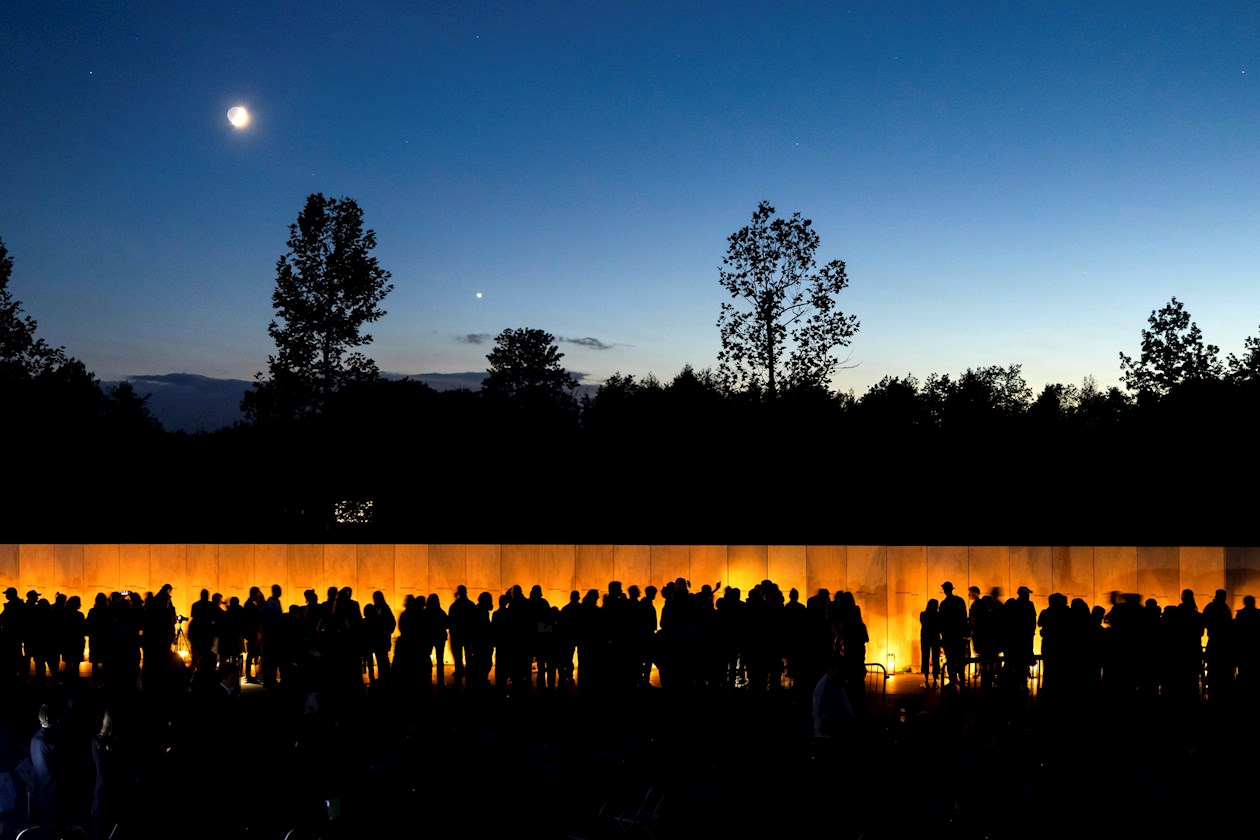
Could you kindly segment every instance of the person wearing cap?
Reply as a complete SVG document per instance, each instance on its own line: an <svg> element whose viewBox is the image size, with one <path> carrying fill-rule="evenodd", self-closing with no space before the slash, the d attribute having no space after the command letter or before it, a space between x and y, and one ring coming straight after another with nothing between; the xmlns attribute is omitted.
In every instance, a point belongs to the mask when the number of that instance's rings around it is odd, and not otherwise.
<svg viewBox="0 0 1260 840"><path fill-rule="evenodd" d="M1031 591L1029 587L1021 585L1017 591L1017 598L1010 602L1012 621L1009 628L1009 638L1007 642L1005 654L1015 683L1026 683L1029 667L1034 663L1033 643L1037 625L1037 611L1030 599Z"/></svg>
<svg viewBox="0 0 1260 840"><path fill-rule="evenodd" d="M40 622L38 613L41 593L33 589L26 592L26 600L23 605L20 629L20 634L22 648L19 667L20 675L24 681L29 679L38 642L35 637L39 635L37 626Z"/></svg>
<svg viewBox="0 0 1260 840"><path fill-rule="evenodd" d="M939 607L939 621L941 637L941 645L946 661L943 669L943 674L950 684L961 685L960 681L964 679L967 656L967 645L966 638L968 623L967 607L963 599L953 593L954 587L951 581L945 581L940 585L944 596Z"/></svg>

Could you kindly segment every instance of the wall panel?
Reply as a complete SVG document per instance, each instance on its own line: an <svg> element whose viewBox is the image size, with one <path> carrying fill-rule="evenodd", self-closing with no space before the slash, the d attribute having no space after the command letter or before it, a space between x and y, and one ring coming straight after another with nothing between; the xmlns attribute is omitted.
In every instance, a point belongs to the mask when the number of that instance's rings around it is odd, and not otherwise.
<svg viewBox="0 0 1260 840"><path fill-rule="evenodd" d="M96 593L101 592L108 594L119 589L120 553L118 544L89 544L84 546L83 567L83 585L80 595L86 609L92 605Z"/></svg>
<svg viewBox="0 0 1260 840"><path fill-rule="evenodd" d="M1048 546L1011 546L1009 550L1010 565L1009 588L1002 593L1003 597L1014 596L1019 586L1027 586L1034 594L1035 603L1046 604L1049 594L1053 593L1053 549Z"/></svg>
<svg viewBox="0 0 1260 840"><path fill-rule="evenodd" d="M661 588L667 583L681 577L685 579L690 579L690 550L688 545L652 545L651 550L652 576L654 584Z"/></svg>
<svg viewBox="0 0 1260 840"><path fill-rule="evenodd" d="M357 546L358 570L358 583L357 600L363 605L372 602L374 593L380 591L391 608L396 604L395 576L395 547L391 544L361 544ZM475 599L477 592L471 596Z"/></svg>
<svg viewBox="0 0 1260 840"><path fill-rule="evenodd" d="M517 585L521 586L524 593L528 595L533 585L542 583L542 545L503 545L501 551L500 576L504 589Z"/></svg>
<svg viewBox="0 0 1260 840"><path fill-rule="evenodd" d="M887 551L888 585L889 591L888 652L896 657L895 666L899 672L909 666L917 671L920 665L919 614L926 606L928 600L936 595L929 594L926 548L921 546L888 546Z"/></svg>
<svg viewBox="0 0 1260 840"><path fill-rule="evenodd" d="M294 593L288 582L288 557L290 545L256 544L254 550L255 582L260 588L265 599L270 598L272 585L280 585L282 592L280 601L285 609L292 603L302 603L300 592Z"/></svg>
<svg viewBox="0 0 1260 840"><path fill-rule="evenodd" d="M990 594L996 588L1004 593L1013 591L1010 581L1010 549L1005 546L973 546L968 549L968 587L974 585L980 588L981 595ZM965 589L957 593L962 597L967 598Z"/></svg>
<svg viewBox="0 0 1260 840"><path fill-rule="evenodd" d="M468 547L464 544L447 544L443 545L430 545L428 555L428 586L429 592L440 590L451 590L463 583L473 589L490 591L495 597L496 605L498 596L502 592L497 579L493 581L493 586L487 585L489 581L477 583L469 582L467 561Z"/></svg>
<svg viewBox="0 0 1260 840"><path fill-rule="evenodd" d="M188 615L188 608L194 601L185 584L187 566L185 548L181 545L159 544L155 545L137 544L127 544L118 546L118 579L110 591L154 592L169 583L171 587L170 599L182 616ZM156 556L156 573L153 565Z"/></svg>
<svg viewBox="0 0 1260 840"><path fill-rule="evenodd" d="M705 584L712 587L716 584L729 580L728 550L726 545L704 545L700 546L691 546L689 556L689 573L688 578L691 584L691 591L698 593Z"/></svg>
<svg viewBox="0 0 1260 840"><path fill-rule="evenodd" d="M1138 593L1138 579L1137 547L1099 546L1094 548L1094 569L1095 591L1091 604L1110 605L1112 592Z"/></svg>
<svg viewBox="0 0 1260 840"><path fill-rule="evenodd" d="M25 601L27 592L33 590L39 593L51 603L56 591L56 573L55 546L48 544L23 545L20 552L19 598Z"/></svg>
<svg viewBox="0 0 1260 840"><path fill-rule="evenodd" d="M1225 561L1225 585L1231 607L1235 612L1242 606L1242 600L1245 595L1260 595L1260 548L1254 547L1226 548Z"/></svg>
<svg viewBox="0 0 1260 840"><path fill-rule="evenodd" d="M767 575L769 579L778 583L786 596L790 589L797 588L801 602L806 603L813 593L807 591L807 547L799 545L773 545L767 547Z"/></svg>
<svg viewBox="0 0 1260 840"><path fill-rule="evenodd" d="M1194 591L1199 609L1214 598L1215 591L1225 587L1225 552L1223 547L1183 546L1179 553L1180 581L1182 589L1190 589Z"/></svg>
<svg viewBox="0 0 1260 840"><path fill-rule="evenodd" d="M968 546L925 546L926 557L927 585L930 597L943 598L941 583L950 582L954 585L954 593L965 599L969 583L968 558Z"/></svg>
<svg viewBox="0 0 1260 840"><path fill-rule="evenodd" d="M305 591L309 589L315 592L317 600L321 602L326 599L329 586L335 585L340 589L347 586L352 588L352 597L362 605L364 600L358 587L357 572L357 551L354 545L331 545L303 543L289 545L285 557L285 567L284 604L306 604ZM329 575L324 556L330 552L335 554L342 565L336 566L334 575ZM264 586L264 594L268 594Z"/></svg>
<svg viewBox="0 0 1260 840"><path fill-rule="evenodd" d="M727 578L722 581L722 586L733 586L741 589L741 597L746 598L747 593L764 579L770 579L779 585L785 596L789 587L781 578L776 578L769 573L768 547L756 545L736 545L727 547Z"/></svg>
<svg viewBox="0 0 1260 840"><path fill-rule="evenodd" d="M612 579L621 580L625 586L636 583L644 591L648 585L655 585L659 589L662 584L654 581L652 577L651 548L646 545L639 544L635 545L616 545L612 547Z"/></svg>
<svg viewBox="0 0 1260 840"><path fill-rule="evenodd" d="M887 550L885 546L849 546L847 551L848 581L849 587L862 611L870 639L867 651L867 662L884 663L888 645L888 610L889 606L888 583Z"/></svg>
<svg viewBox="0 0 1260 840"><path fill-rule="evenodd" d="M508 580L502 573L501 546L497 544L471 544L466 547L466 580L449 580L447 586L441 587L434 578L432 565L430 577L435 590L447 589L452 593L457 585L464 583L471 591L475 586L477 591L489 591L495 594L497 605L497 595L520 582L526 595L532 582ZM444 606L449 602L443 600Z"/></svg>
<svg viewBox="0 0 1260 840"><path fill-rule="evenodd" d="M56 593L68 594L76 594L83 590L84 548L83 544L59 544L54 546L55 576L55 592L48 596L49 602L54 603Z"/></svg>
<svg viewBox="0 0 1260 840"><path fill-rule="evenodd" d="M540 558L540 581L543 585L544 595L553 606L563 607L568 601L570 592L574 590L576 561L576 547L571 544L545 546ZM640 583L638 578L627 579L625 583Z"/></svg>
<svg viewBox="0 0 1260 840"><path fill-rule="evenodd" d="M254 569L254 546L250 544L218 544L219 583L220 589L226 599L237 597L244 603L252 586L259 585L255 580Z"/></svg>
<svg viewBox="0 0 1260 840"><path fill-rule="evenodd" d="M847 546L815 546L811 545L806 548L806 591L803 595L803 601L817 594L820 589L826 589L834 596L835 592L848 590L847 569Z"/></svg>
<svg viewBox="0 0 1260 840"><path fill-rule="evenodd" d="M392 604L396 617L401 611L403 602L408 594L422 601L429 591L429 576L428 572L430 546L426 544L401 544L395 546L395 572L397 604ZM480 594L480 590L469 590L474 599Z"/></svg>
<svg viewBox="0 0 1260 840"><path fill-rule="evenodd" d="M21 546L17 544L0 544L0 588L6 589L11 586L18 587L20 578L20 560ZM19 593L19 598L24 600L24 592Z"/></svg>
<svg viewBox="0 0 1260 840"><path fill-rule="evenodd" d="M602 593L606 592L607 582L617 579L615 575L616 562L615 558L616 550L613 545L600 544L602 545L580 545L576 547L575 584L574 588L578 590L581 597L585 597L588 590L594 589ZM659 588L661 584L656 583L655 569L653 567L653 581Z"/></svg>
<svg viewBox="0 0 1260 840"><path fill-rule="evenodd" d="M1063 593L1070 601L1079 597L1094 606L1093 553L1093 546L1057 546L1052 548L1052 567L1051 592ZM1033 592L1039 597L1037 602L1040 606L1045 604L1049 592L1040 592L1033 588ZM1016 586L1021 585L1013 581Z"/></svg>
<svg viewBox="0 0 1260 840"><path fill-rule="evenodd" d="M349 586L355 595L355 600L359 600L358 559L357 545L350 544L324 545L317 577L307 576L312 581L321 601L325 600L327 587L336 586L339 590ZM301 596L301 591L297 591L294 596Z"/></svg>
<svg viewBox="0 0 1260 840"><path fill-rule="evenodd" d="M1144 601L1153 597L1162 608L1180 603L1180 587L1179 550L1175 547L1138 546L1137 550L1138 590Z"/></svg>
<svg viewBox="0 0 1260 840"><path fill-rule="evenodd" d="M189 544L185 546L187 588L194 594L190 595L194 600L199 598L200 589L207 589L211 595L216 593L223 594L219 588L218 553L216 544Z"/></svg>

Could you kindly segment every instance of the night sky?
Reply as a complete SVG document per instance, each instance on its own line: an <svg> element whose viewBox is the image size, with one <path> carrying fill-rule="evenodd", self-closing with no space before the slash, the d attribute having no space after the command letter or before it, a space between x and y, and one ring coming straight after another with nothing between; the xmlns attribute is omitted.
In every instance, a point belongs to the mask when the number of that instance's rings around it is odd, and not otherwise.
<svg viewBox="0 0 1260 840"><path fill-rule="evenodd" d="M845 259L851 283L840 304L862 322L836 387L859 394L883 376L1021 363L1034 391L1049 381L1117 383L1119 351L1135 355L1146 317L1176 294L1212 342L1236 353L1260 325L1260 5L1253 2L909 3L215 2L211 3L8 0L0 6L0 233L16 263L11 288L50 343L63 345L103 379L176 372L247 379L265 367L276 261L309 192L356 198L379 239L376 254L395 286L368 352L387 373L484 371L492 336L506 328L539 327L559 336L566 366L596 384L615 371L670 379L685 365L714 366L725 237L748 222L759 200L813 219L822 239L818 260ZM225 115L236 104L250 109L252 124L238 131Z"/></svg>

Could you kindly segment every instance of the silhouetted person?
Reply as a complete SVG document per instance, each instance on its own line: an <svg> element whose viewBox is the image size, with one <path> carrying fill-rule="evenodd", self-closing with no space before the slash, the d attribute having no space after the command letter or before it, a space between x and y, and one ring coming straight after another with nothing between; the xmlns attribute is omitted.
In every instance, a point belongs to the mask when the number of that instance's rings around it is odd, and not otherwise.
<svg viewBox="0 0 1260 840"><path fill-rule="evenodd" d="M265 602L261 590L258 586L252 586L243 607L243 615L246 653L244 675L247 683L258 683L262 681L255 673L261 664L262 654L262 614Z"/></svg>
<svg viewBox="0 0 1260 840"><path fill-rule="evenodd" d="M65 789L66 783L64 767L67 757L62 755L60 743L61 733L54 707L49 704L43 704L38 712L39 728L31 738L29 752L34 774L35 786L33 793L33 818L37 825L61 827L66 814Z"/></svg>
<svg viewBox="0 0 1260 840"><path fill-rule="evenodd" d="M92 683L95 688L103 682L103 670L110 637L112 630L107 596L102 592L97 592L93 606L89 611L86 618L86 629L88 641L88 655L91 662Z"/></svg>
<svg viewBox="0 0 1260 840"><path fill-rule="evenodd" d="M440 689L444 684L445 654L448 629L448 615L442 608L437 593L432 593L426 600L424 614L427 630L427 643L426 658L431 652L432 658L430 665L430 682L433 682L433 674L436 670L436 684Z"/></svg>
<svg viewBox="0 0 1260 840"><path fill-rule="evenodd" d="M1071 614L1067 596L1056 592L1049 595L1047 608L1040 613L1036 622L1040 629L1043 666L1043 689L1048 696L1063 690L1063 683L1068 680L1065 674L1071 646L1069 638Z"/></svg>
<svg viewBox="0 0 1260 840"><path fill-rule="evenodd" d="M4 627L0 635L0 664L5 678L16 677L24 681L29 679L29 668L22 668L26 662L22 647L25 634L25 607L15 587L8 587L5 592L5 602L3 611L0 615L0 626Z"/></svg>
<svg viewBox="0 0 1260 840"><path fill-rule="evenodd" d="M966 636L968 619L966 605L963 599L953 593L954 588L952 582L946 581L940 585L944 595L939 608L939 617L942 649L945 657L945 675L954 686L960 688L965 680L967 652Z"/></svg>
<svg viewBox="0 0 1260 840"><path fill-rule="evenodd" d="M428 660L428 625L422 613L422 606L414 595L409 594L404 597L402 609L397 620L398 638L395 644L392 671L394 683L406 696L416 695L422 684L422 673L430 669L421 666L421 659Z"/></svg>
<svg viewBox="0 0 1260 840"><path fill-rule="evenodd" d="M1165 611L1169 631L1168 668L1170 693L1175 702L1188 702L1197 697L1202 669L1202 636L1204 629L1202 616L1198 609L1193 590L1185 589L1178 605Z"/></svg>
<svg viewBox="0 0 1260 840"><path fill-rule="evenodd" d="M260 628L262 655L263 683L265 687L272 688L276 686L283 657L284 642L281 623L285 613L281 602L282 590L278 584L272 584L271 589L271 596L265 601L260 610Z"/></svg>
<svg viewBox="0 0 1260 840"><path fill-rule="evenodd" d="M814 687L812 701L813 729L815 748L820 758L833 759L843 756L852 749L856 733L856 717L851 703L845 691L845 675L848 669L842 656L829 657L825 673Z"/></svg>
<svg viewBox="0 0 1260 840"><path fill-rule="evenodd" d="M923 688L937 687L941 676L941 636L939 616L939 602L934 598L928 600L925 608L920 614L921 673L924 678Z"/></svg>
<svg viewBox="0 0 1260 840"><path fill-rule="evenodd" d="M453 680L458 685L464 684L466 668L475 655L472 649L472 625L475 620L476 605L469 599L466 586L462 584L456 587L454 599L448 611L450 646L453 664Z"/></svg>
<svg viewBox="0 0 1260 840"><path fill-rule="evenodd" d="M390 660L389 655L396 626L396 621L392 611L385 599L383 592L378 590L373 593L372 609L373 619L368 638L370 655L375 661L377 677L388 684L390 677ZM373 667L371 662L369 668Z"/></svg>
<svg viewBox="0 0 1260 840"><path fill-rule="evenodd" d="M77 595L69 597L60 616L60 628L61 640L59 645L64 666L63 679L74 680L79 677L79 665L83 662L87 630L86 618L81 611L81 598Z"/></svg>
<svg viewBox="0 0 1260 840"><path fill-rule="evenodd" d="M490 672L493 665L494 649L494 641L492 627L492 614L494 610L494 600L491 592L483 591L478 597L471 627L472 651L473 657L469 666L468 685L481 689L487 686Z"/></svg>
<svg viewBox="0 0 1260 840"><path fill-rule="evenodd" d="M1255 596L1249 595L1243 597L1243 606L1239 609L1234 621L1234 631L1237 654L1238 669L1236 683L1245 704L1260 696L1260 610L1257 610Z"/></svg>
<svg viewBox="0 0 1260 840"><path fill-rule="evenodd" d="M211 613L212 608L209 589L201 589L199 600L192 604L189 615L190 619L186 632L190 651L190 658L193 663L199 662L202 655L211 648L213 637L213 617Z"/></svg>
<svg viewBox="0 0 1260 840"><path fill-rule="evenodd" d="M1034 638L1037 631L1037 612L1030 598L1031 590L1026 586L1019 586L1016 599L1010 599L1003 605L1004 613L1004 641L1003 645L1007 668L1010 672L1011 684L1015 687L1026 686L1030 668L1034 662Z"/></svg>
<svg viewBox="0 0 1260 840"><path fill-rule="evenodd" d="M1233 635L1233 615L1224 589L1217 589L1213 600L1203 607L1202 617L1208 640L1203 654L1206 668L1205 680L1208 688L1208 700L1215 702L1226 700L1233 689L1236 656Z"/></svg>
<svg viewBox="0 0 1260 840"><path fill-rule="evenodd" d="M562 684L571 685L575 682L574 677L575 666L574 659L581 628L581 618L580 593L576 590L571 590L568 602L561 610L557 629L561 642L561 650L559 664Z"/></svg>

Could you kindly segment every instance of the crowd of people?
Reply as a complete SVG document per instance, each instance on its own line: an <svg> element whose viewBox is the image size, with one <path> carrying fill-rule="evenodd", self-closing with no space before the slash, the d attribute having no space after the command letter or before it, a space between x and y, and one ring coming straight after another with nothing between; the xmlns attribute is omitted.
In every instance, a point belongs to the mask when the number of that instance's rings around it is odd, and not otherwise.
<svg viewBox="0 0 1260 840"><path fill-rule="evenodd" d="M27 823L91 826L96 836L109 836L140 767L146 767L145 790L166 784L160 756L199 753L201 778L213 784L216 746L229 736L242 684L261 684L303 719L344 720L361 713L372 695L415 706L445 694L460 698L630 696L651 690L654 669L664 695L742 689L749 696L793 695L795 706L813 711L815 741L835 750L864 712L868 631L853 593L820 590L806 600L766 579L746 593L720 584L695 587L681 577L657 589L610 582L605 591L572 592L564 605L549 604L539 586L471 597L463 585L445 607L437 595L405 597L397 617L381 591L361 605L349 587L303 592L300 603L286 603L280 586L251 589L244 602L202 590L185 617L177 611L169 584L154 593L99 593L85 616L79 598L28 592L25 600L10 586L0 618L0 648L5 686L7 732L16 741L0 745L0 774L8 767L29 794ZM920 615L924 686L977 686L982 693L1026 693L1036 635L1041 637L1042 697L1097 698L1103 696L1221 699L1255 694L1260 625L1252 596L1234 616L1222 591L1200 612L1190 591L1168 608L1118 592L1107 609L1053 594L1038 613L1025 586L1009 599L971 587L966 602L948 581ZM120 750L114 722L133 733ZM9 702L20 695L35 704L24 711ZM448 650L453 683L445 682Z"/></svg>
<svg viewBox="0 0 1260 840"><path fill-rule="evenodd" d="M1034 637L1041 637L1041 691L1050 696L1091 697L1097 692L1192 700L1201 697L1217 701L1230 700L1236 692L1251 698L1260 693L1260 612L1249 594L1235 616L1224 590L1219 590L1200 612L1193 590L1183 590L1179 603L1161 607L1156 600L1131 593L1112 592L1109 608L1053 592L1040 614L1033 605L1028 587L1020 586L1017 597L1002 600L996 592L982 596L978 586L970 586L966 603L947 580L941 586L943 597L930 599L920 615L921 670L925 687L961 683L971 670L980 689L1004 686L1025 687L1034 661Z"/></svg>

